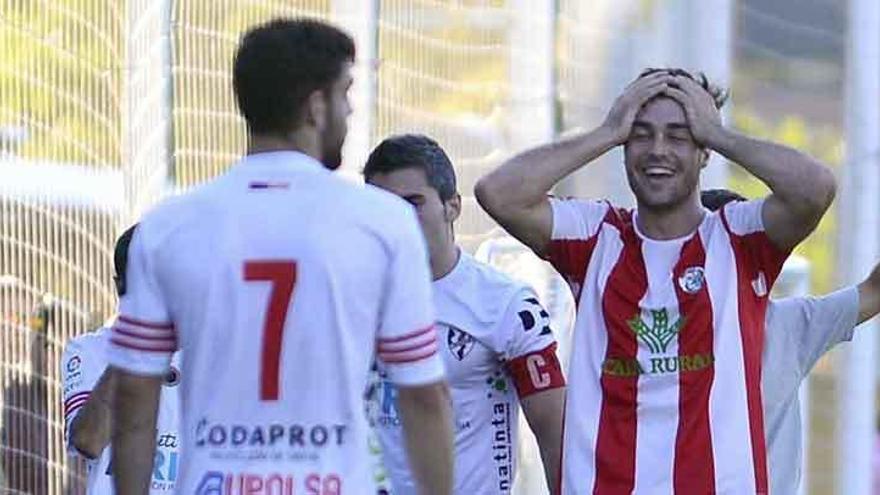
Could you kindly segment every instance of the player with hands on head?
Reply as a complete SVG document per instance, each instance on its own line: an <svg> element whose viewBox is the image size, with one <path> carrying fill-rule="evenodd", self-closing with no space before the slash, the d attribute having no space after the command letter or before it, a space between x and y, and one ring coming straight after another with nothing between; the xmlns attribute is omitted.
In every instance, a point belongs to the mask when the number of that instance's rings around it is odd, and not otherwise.
<svg viewBox="0 0 880 495"><path fill-rule="evenodd" d="M740 134L722 124L719 111L727 96L704 77L678 69L645 70L614 102L605 119L596 129L517 154L478 181L475 191L479 202L505 229L551 263L569 283L578 305L566 400L561 493L697 493L766 493L768 486L761 394L761 357L768 294L791 249L814 229L834 197L835 181L829 169L797 150ZM624 169L637 206L633 210L618 208L602 200L560 199L548 196L556 183L620 145L624 152ZM759 200L729 204L716 213L700 205L700 174L714 150L769 185L772 194Z"/></svg>

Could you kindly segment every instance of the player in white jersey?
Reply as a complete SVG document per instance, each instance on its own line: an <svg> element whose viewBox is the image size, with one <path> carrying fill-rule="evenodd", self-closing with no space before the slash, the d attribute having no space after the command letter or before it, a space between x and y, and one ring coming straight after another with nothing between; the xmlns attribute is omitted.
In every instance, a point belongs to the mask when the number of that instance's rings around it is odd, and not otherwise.
<svg viewBox="0 0 880 495"><path fill-rule="evenodd" d="M111 397L115 382L115 374L108 368L109 336L109 325L72 339L66 344L61 363L61 375L63 379L63 411L65 422L65 438L70 452L81 456L88 460L87 495L108 495L113 493L110 465L111 452L109 447L112 417L110 406ZM174 354L170 371L163 378L156 434L157 448L150 483L150 493L154 495L174 493L180 456L178 427L179 415L178 385L180 381L179 355ZM135 227L123 232L116 244L114 260L118 294L122 295L126 289L124 284L127 249Z"/></svg>
<svg viewBox="0 0 880 495"><path fill-rule="evenodd" d="M647 70L617 98L604 122L592 131L519 154L477 182L477 199L502 226L546 259L570 282L578 307L568 381L563 446L562 493L767 493L768 485L760 382L765 313L769 292L790 250L813 230L834 198L834 175L820 163L793 149L744 136L722 125L719 110L726 96L705 81L679 69ZM546 195L557 182L617 146L624 146L624 167L638 206L635 210L616 209L604 201L552 200ZM716 214L701 207L699 181L711 150L738 164L767 184L773 193L763 200L730 204Z"/></svg>
<svg viewBox="0 0 880 495"><path fill-rule="evenodd" d="M802 430L800 408L799 388L819 358L836 345L851 340L856 326L876 316L880 311L880 263L867 278L856 286L848 287L821 297L793 297L769 301L764 342L762 384L771 493L786 494L797 493L801 478L802 453ZM701 203L710 210L717 210L730 201L745 201L742 196L728 190L708 190L701 193Z"/></svg>
<svg viewBox="0 0 880 495"><path fill-rule="evenodd" d="M63 392L66 439L69 451L86 459L88 472L86 490L87 495L104 495L113 493L110 465L111 392L115 381L112 372L108 369L109 327L102 327L96 331L76 337L67 343L62 359ZM179 412L178 384L180 383L179 365L176 353L170 370L163 379L156 433L157 448L150 483L150 494L173 494L180 459L178 426Z"/></svg>
<svg viewBox="0 0 880 495"><path fill-rule="evenodd" d="M182 456L176 490L188 494L357 494L373 492L363 399L372 362L377 357L400 390L398 403L407 437L406 447L423 493L447 495L451 484L452 426L447 387L435 330L426 250L413 211L404 201L375 188L354 184L332 173L339 165L350 107L347 97L355 48L349 35L318 21L276 19L246 33L235 58L233 81L238 103L249 129L248 154L222 176L186 194L167 200L142 218L130 244L126 285L112 337L111 363L120 369L114 403L114 482L118 493L143 493L148 483L159 378L167 369L172 351L184 350L181 419Z"/></svg>
<svg viewBox="0 0 880 495"><path fill-rule="evenodd" d="M519 403L538 441L550 487L558 471L565 382L555 352L556 344L549 324L550 319L531 288L474 259L455 244L454 223L461 212L461 198L457 191L455 172L450 159L435 141L423 135L402 135L385 139L371 154L364 169L365 181L400 196L414 206L429 248L440 351L447 369L455 419L455 439L454 494L509 494L515 477ZM416 494L404 449L395 401L396 388L383 378L371 391L371 413L382 447L384 460L396 495Z"/></svg>

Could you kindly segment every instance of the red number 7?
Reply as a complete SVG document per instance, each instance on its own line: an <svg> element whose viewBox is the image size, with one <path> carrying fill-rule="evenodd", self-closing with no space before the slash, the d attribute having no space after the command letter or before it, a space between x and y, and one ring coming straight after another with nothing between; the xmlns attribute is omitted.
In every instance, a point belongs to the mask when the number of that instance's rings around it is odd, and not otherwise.
<svg viewBox="0 0 880 495"><path fill-rule="evenodd" d="M245 261L244 266L244 280L249 281L267 281L271 283L270 297L263 328L263 339L261 357L260 386L260 400L267 401L278 400L279 392L279 379L280 355L285 324L296 280L297 270L296 262L289 260L282 261Z"/></svg>

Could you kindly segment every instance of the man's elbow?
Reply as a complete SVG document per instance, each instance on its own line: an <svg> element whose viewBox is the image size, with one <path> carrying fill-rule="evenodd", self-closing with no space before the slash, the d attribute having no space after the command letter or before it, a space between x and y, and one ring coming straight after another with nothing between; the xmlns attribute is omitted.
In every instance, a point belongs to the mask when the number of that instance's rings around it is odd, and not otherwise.
<svg viewBox="0 0 880 495"><path fill-rule="evenodd" d="M98 458L103 450L104 446L102 446L96 436L83 427L78 427L75 422L71 427L70 436L70 443L77 452L84 457L90 460Z"/></svg>
<svg viewBox="0 0 880 495"><path fill-rule="evenodd" d="M502 196L495 182L492 178L491 173L480 178L475 185L474 192L477 201L482 208L493 216L502 208Z"/></svg>
<svg viewBox="0 0 880 495"><path fill-rule="evenodd" d="M809 179L805 185L804 190L809 192L804 195L802 205L811 214L819 218L826 212L832 203L836 195L837 183L836 179L832 171L824 165L819 165L816 170L814 176Z"/></svg>

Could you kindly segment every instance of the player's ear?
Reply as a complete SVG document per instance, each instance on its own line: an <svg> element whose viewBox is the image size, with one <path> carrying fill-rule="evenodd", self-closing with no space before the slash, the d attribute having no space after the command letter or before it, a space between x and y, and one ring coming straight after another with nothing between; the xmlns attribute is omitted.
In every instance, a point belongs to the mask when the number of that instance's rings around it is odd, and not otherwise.
<svg viewBox="0 0 880 495"><path fill-rule="evenodd" d="M315 127L319 130L323 130L326 126L328 117L327 112L329 111L327 98L322 90L315 90L310 93L306 100L304 107L304 113L303 117L305 124Z"/></svg>
<svg viewBox="0 0 880 495"><path fill-rule="evenodd" d="M445 220L450 223L456 221L459 217L461 213L461 196L456 192L452 197L444 202L444 208Z"/></svg>
<svg viewBox="0 0 880 495"><path fill-rule="evenodd" d="M708 164L709 159L710 155L710 151L706 148L702 148L700 151L700 168L705 168Z"/></svg>

